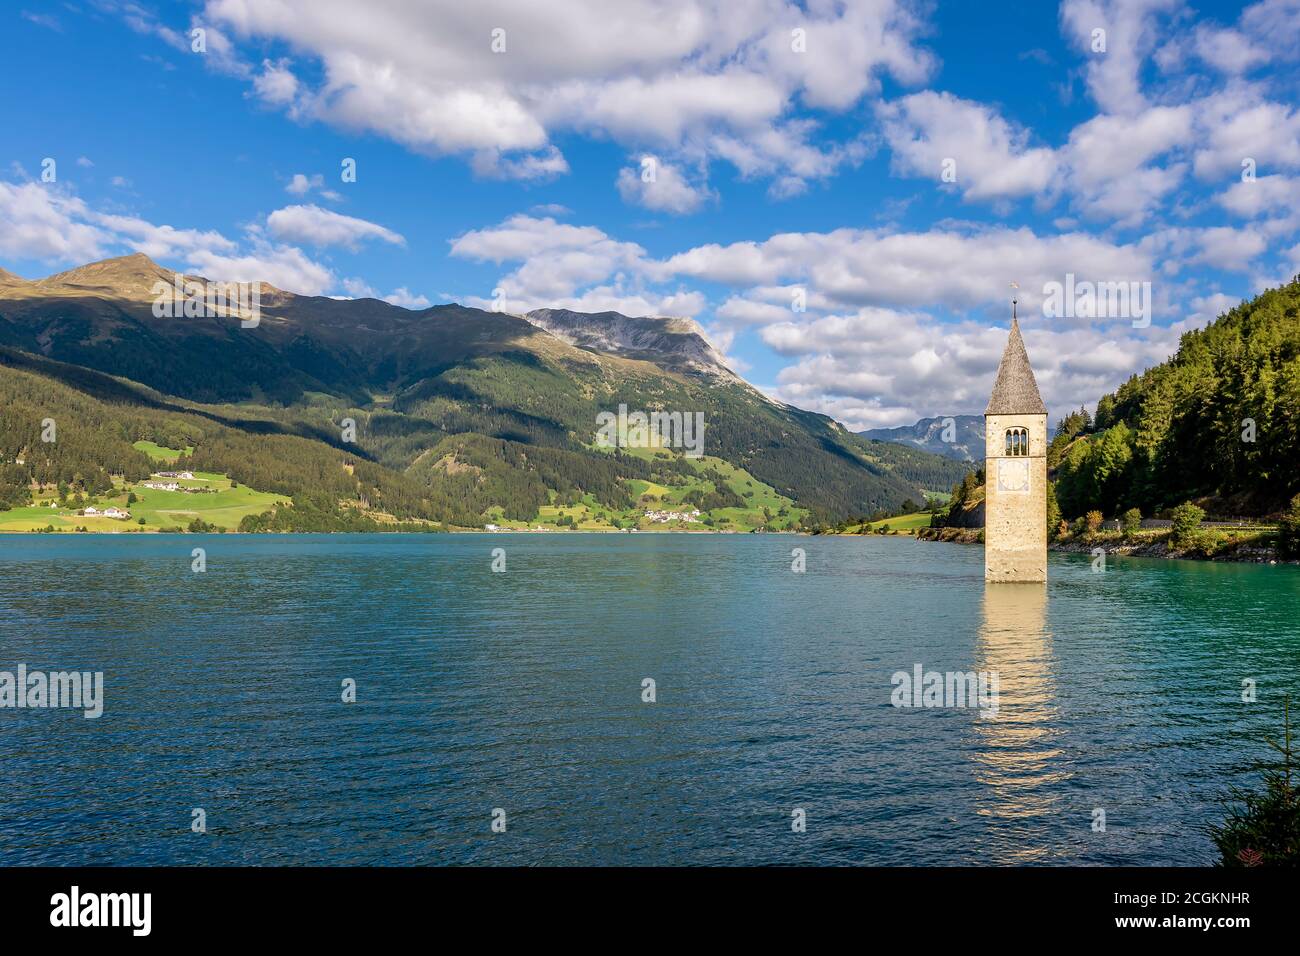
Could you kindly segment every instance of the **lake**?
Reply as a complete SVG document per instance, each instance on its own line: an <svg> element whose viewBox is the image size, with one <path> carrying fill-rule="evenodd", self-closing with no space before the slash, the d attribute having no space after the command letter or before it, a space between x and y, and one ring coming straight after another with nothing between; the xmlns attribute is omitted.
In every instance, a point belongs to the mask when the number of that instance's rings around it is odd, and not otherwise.
<svg viewBox="0 0 1300 956"><path fill-rule="evenodd" d="M1204 825L1221 818L1220 797L1268 752L1257 738L1281 733L1281 695L1300 690L1300 568L1116 558L1099 574L1088 556L1051 554L1049 585L984 585L981 548L892 538L573 533L465 535L0 535L0 671L103 671L104 711L97 720L70 709L0 709L0 864L1024 864L1195 865L1215 859ZM924 670L997 674L997 714L966 706L894 707L892 674ZM1242 703L1243 679L1257 681L1258 702ZM207 571L191 571L193 548L205 548ZM806 551L806 572L792 572L793 548ZM356 702L343 702L344 680L355 680ZM504 549L505 572L491 570L496 548ZM504 811L505 832L492 832L495 810ZM207 832L190 830L200 807Z"/></svg>

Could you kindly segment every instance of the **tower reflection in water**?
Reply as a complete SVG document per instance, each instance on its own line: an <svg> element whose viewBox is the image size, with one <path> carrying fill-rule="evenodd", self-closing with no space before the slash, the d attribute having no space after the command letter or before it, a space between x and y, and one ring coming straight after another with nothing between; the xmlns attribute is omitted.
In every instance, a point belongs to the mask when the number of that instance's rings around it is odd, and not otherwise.
<svg viewBox="0 0 1300 956"><path fill-rule="evenodd" d="M1064 781L1071 775L1060 758L1060 720L1055 700L1052 641L1046 622L1046 586L1037 584L988 583L985 587L982 626L977 654L979 670L998 673L1000 697L997 714L976 720L977 746L975 774L984 789L976 804L977 812L988 819L989 862L1028 863L1051 857L1052 833L1060 833Z"/></svg>

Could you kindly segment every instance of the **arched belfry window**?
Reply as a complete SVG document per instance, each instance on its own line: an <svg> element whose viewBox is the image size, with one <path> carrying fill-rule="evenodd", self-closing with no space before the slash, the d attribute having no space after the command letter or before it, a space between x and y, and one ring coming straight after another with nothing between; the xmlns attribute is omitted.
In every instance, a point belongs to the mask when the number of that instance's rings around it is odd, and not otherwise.
<svg viewBox="0 0 1300 956"><path fill-rule="evenodd" d="M1027 429L1023 428L1008 428L1005 434L1005 445L1004 456L1009 457L1027 457L1029 453L1029 441Z"/></svg>

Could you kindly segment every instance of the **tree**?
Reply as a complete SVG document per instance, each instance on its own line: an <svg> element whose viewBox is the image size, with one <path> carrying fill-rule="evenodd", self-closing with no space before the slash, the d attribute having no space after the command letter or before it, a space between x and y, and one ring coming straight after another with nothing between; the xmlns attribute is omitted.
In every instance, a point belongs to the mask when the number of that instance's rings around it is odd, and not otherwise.
<svg viewBox="0 0 1300 956"><path fill-rule="evenodd" d="M1092 533L1098 531L1103 523L1104 517L1100 511L1094 510L1090 510L1085 516L1085 526L1088 532Z"/></svg>
<svg viewBox="0 0 1300 956"><path fill-rule="evenodd" d="M1300 867L1300 797L1294 781L1296 754L1293 747L1289 719L1289 696L1284 701L1283 738L1281 744L1268 738L1264 741L1283 756L1280 763L1267 764L1261 767L1264 785L1262 792L1249 792L1235 788L1232 793L1240 805L1229 810L1223 825L1211 828L1211 836L1220 852L1220 866L1231 868L1269 866Z"/></svg>
<svg viewBox="0 0 1300 956"><path fill-rule="evenodd" d="M1049 537L1058 537L1058 526L1062 524L1062 515L1057 499L1054 485L1050 480L1047 484L1046 495L1047 525Z"/></svg>
<svg viewBox="0 0 1300 956"><path fill-rule="evenodd" d="M1139 509L1135 507L1125 511L1122 517L1122 523L1123 531L1127 534L1135 534L1141 527L1142 516Z"/></svg>
<svg viewBox="0 0 1300 956"><path fill-rule="evenodd" d="M1205 511L1191 502L1185 502L1171 511L1172 525L1172 543L1179 548L1194 543L1201 527L1201 523L1205 516Z"/></svg>
<svg viewBox="0 0 1300 956"><path fill-rule="evenodd" d="M1291 501L1288 509L1283 516L1281 523L1279 537L1279 549L1284 556L1291 557L1300 557L1300 494L1297 494Z"/></svg>
<svg viewBox="0 0 1300 956"><path fill-rule="evenodd" d="M1114 422L1115 398L1111 395L1105 395L1098 401L1096 413L1094 420L1096 428L1100 430L1104 430L1110 427Z"/></svg>

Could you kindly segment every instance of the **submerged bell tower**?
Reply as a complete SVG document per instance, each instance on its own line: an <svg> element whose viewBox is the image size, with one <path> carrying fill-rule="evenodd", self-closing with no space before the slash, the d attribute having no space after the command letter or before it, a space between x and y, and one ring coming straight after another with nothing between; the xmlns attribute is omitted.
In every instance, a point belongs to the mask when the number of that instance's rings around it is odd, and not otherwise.
<svg viewBox="0 0 1300 956"><path fill-rule="evenodd" d="M1013 316L1009 336L986 411L985 581L1024 582L1045 582L1047 561L1046 492L1047 411L1039 392L1018 324L1013 300Z"/></svg>

